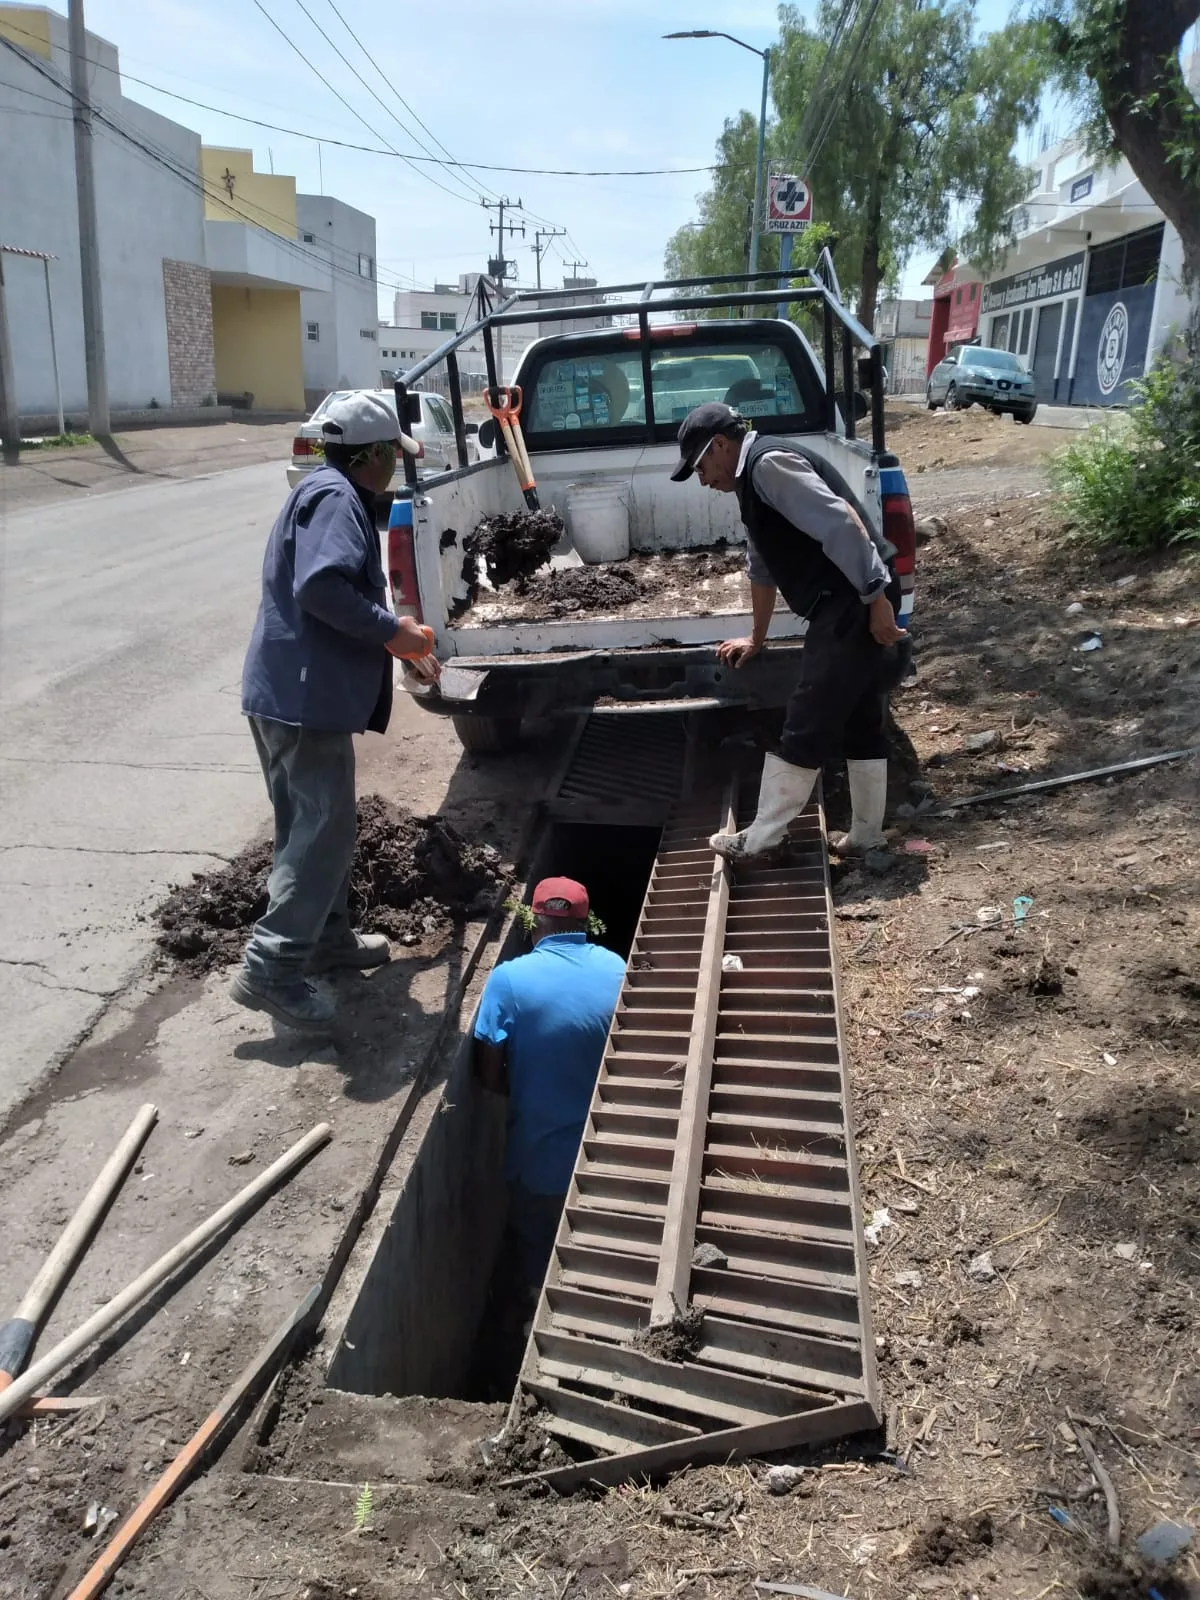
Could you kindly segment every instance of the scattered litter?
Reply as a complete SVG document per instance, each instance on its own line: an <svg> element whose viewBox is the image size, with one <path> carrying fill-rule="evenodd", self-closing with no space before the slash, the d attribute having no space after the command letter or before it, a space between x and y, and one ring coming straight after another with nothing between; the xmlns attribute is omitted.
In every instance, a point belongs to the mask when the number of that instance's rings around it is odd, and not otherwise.
<svg viewBox="0 0 1200 1600"><path fill-rule="evenodd" d="M737 954L725 954L722 959L722 972L739 972L745 969L742 960Z"/></svg>
<svg viewBox="0 0 1200 1600"><path fill-rule="evenodd" d="M1139 1253L1139 1246L1134 1242L1118 1242L1113 1248L1116 1255L1122 1259L1131 1262L1137 1260Z"/></svg>
<svg viewBox="0 0 1200 1600"><path fill-rule="evenodd" d="M1120 588L1125 588L1131 585L1137 581L1137 574L1127 574L1116 580L1115 587Z"/></svg>
<svg viewBox="0 0 1200 1600"><path fill-rule="evenodd" d="M1117 1064L1117 1058L1109 1052L1104 1052L1102 1058L1105 1064L1110 1067L1115 1067Z"/></svg>
<svg viewBox="0 0 1200 1600"><path fill-rule="evenodd" d="M923 1283L923 1274L917 1270L907 1270L894 1273L892 1280L893 1285L899 1288L921 1289Z"/></svg>
<svg viewBox="0 0 1200 1600"><path fill-rule="evenodd" d="M864 1230L864 1235L867 1242L873 1245L878 1243L883 1231L894 1224L887 1207L882 1207L875 1210L870 1223Z"/></svg>
<svg viewBox="0 0 1200 1600"><path fill-rule="evenodd" d="M902 1020L936 1020L942 1012L936 1009L910 1009L902 1013Z"/></svg>
<svg viewBox="0 0 1200 1600"><path fill-rule="evenodd" d="M96 1528L99 1517L99 1502L94 1500L88 1506L83 1525L84 1532L91 1532Z"/></svg>
<svg viewBox="0 0 1200 1600"><path fill-rule="evenodd" d="M994 730L988 730L965 736L964 747L968 752L977 753L988 749L996 745L999 739L998 733Z"/></svg>
<svg viewBox="0 0 1200 1600"><path fill-rule="evenodd" d="M1013 903L1013 919L1015 925L1023 922L1029 913L1033 910L1035 902L1031 897L1022 895L1014 898Z"/></svg>
<svg viewBox="0 0 1200 1600"><path fill-rule="evenodd" d="M995 905L986 905L979 908L976 914L976 920L982 926L992 926L1002 923L1005 919L1002 907Z"/></svg>
<svg viewBox="0 0 1200 1600"><path fill-rule="evenodd" d="M192 1352L189 1350L183 1353L180 1359L179 1365L182 1367L186 1367L190 1361Z"/></svg>
<svg viewBox="0 0 1200 1600"><path fill-rule="evenodd" d="M228 1159L228 1164L239 1166L248 1164L254 1161L255 1155L254 1150L248 1150L231 1155Z"/></svg>
<svg viewBox="0 0 1200 1600"><path fill-rule="evenodd" d="M764 1477L769 1494L780 1496L790 1493L805 1477L805 1469L791 1465L778 1465L770 1468Z"/></svg>
<svg viewBox="0 0 1200 1600"><path fill-rule="evenodd" d="M726 1268L728 1264L728 1256L714 1244L710 1242L704 1242L695 1247L693 1254L692 1263L694 1267Z"/></svg>
<svg viewBox="0 0 1200 1600"><path fill-rule="evenodd" d="M1164 1519L1138 1537L1137 1547L1144 1560L1163 1564L1169 1563L1185 1552L1191 1545L1196 1530L1189 1525Z"/></svg>
<svg viewBox="0 0 1200 1600"><path fill-rule="evenodd" d="M991 1251L986 1251L979 1254L972 1258L967 1267L967 1275L978 1282L988 1282L993 1280L998 1276L992 1260Z"/></svg>
<svg viewBox="0 0 1200 1600"><path fill-rule="evenodd" d="M777 1583L755 1580L754 1588L761 1592L798 1597L798 1600L849 1600L844 1594L836 1595L829 1591L803 1584L793 1583Z"/></svg>
<svg viewBox="0 0 1200 1600"><path fill-rule="evenodd" d="M992 852L998 850L1011 848L1010 842L1006 840L1001 840L978 846L976 853Z"/></svg>
<svg viewBox="0 0 1200 1600"><path fill-rule="evenodd" d="M193 1129L185 1130L184 1135L185 1139L191 1140L200 1136L204 1131L203 1126Z"/></svg>
<svg viewBox="0 0 1200 1600"><path fill-rule="evenodd" d="M926 839L910 839L905 841L903 848L906 853L919 856L927 856L933 853L934 845Z"/></svg>
<svg viewBox="0 0 1200 1600"><path fill-rule="evenodd" d="M1103 648L1103 641L1101 637L1098 633L1093 632L1084 639L1081 643L1076 646L1076 651L1085 653L1095 651Z"/></svg>
<svg viewBox="0 0 1200 1600"><path fill-rule="evenodd" d="M1077 601L1070 604L1066 609L1065 615L1070 616L1075 616L1081 614L1084 610L1084 605Z"/></svg>

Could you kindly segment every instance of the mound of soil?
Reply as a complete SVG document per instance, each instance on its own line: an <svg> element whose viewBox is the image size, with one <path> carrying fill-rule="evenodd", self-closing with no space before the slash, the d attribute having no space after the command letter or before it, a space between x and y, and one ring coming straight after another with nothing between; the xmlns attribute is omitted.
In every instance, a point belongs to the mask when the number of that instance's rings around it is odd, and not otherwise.
<svg viewBox="0 0 1200 1600"><path fill-rule="evenodd" d="M639 1330L632 1341L633 1347L652 1357L671 1362L683 1362L691 1360L699 1346L703 1331L704 1314L702 1309L690 1305L681 1311L677 1309L671 1321L661 1326Z"/></svg>
<svg viewBox="0 0 1200 1600"><path fill-rule="evenodd" d="M546 616L559 617L585 611L604 611L624 607L646 594L646 586L627 563L609 566L586 566L548 571L527 581L521 590L531 603L540 606Z"/></svg>
<svg viewBox="0 0 1200 1600"><path fill-rule="evenodd" d="M563 535L565 523L556 512L545 510L535 512L525 510L483 519L464 542L466 557L464 575L473 589L476 578L477 562L482 560L488 580L495 588L514 580L522 593L524 581L546 563L551 550Z"/></svg>
<svg viewBox="0 0 1200 1600"><path fill-rule="evenodd" d="M358 801L358 828L350 891L350 911L355 927L384 934L424 955L436 954L457 926L474 916L487 914L507 888L510 879L493 847L470 843L440 817L419 818L373 794ZM239 959L252 926L265 910L273 846L268 842L248 847L219 871L196 875L190 883L175 889L156 911L159 949L190 971L203 974Z"/></svg>

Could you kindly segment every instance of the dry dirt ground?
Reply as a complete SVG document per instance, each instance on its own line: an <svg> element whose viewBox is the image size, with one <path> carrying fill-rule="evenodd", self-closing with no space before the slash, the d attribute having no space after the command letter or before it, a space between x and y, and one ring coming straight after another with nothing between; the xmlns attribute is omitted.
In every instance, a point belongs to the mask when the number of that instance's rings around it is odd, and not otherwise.
<svg viewBox="0 0 1200 1600"><path fill-rule="evenodd" d="M339 1396L320 1389L320 1353L293 1373L274 1431L247 1435L159 1521L110 1592L166 1600L397 1600L506 1597L752 1600L754 1580L807 1584L858 1600L977 1596L979 1600L1179 1600L1200 1595L1195 1551L1163 1573L1138 1566L1136 1537L1159 1519L1200 1522L1200 1205L1198 764L1194 759L1127 777L901 823L893 871L839 875L836 925L866 1211L890 1216L868 1258L888 1430L813 1458L792 1495L769 1496L758 1464L688 1473L666 1486L564 1500L523 1498L478 1470L473 1443L498 1427L497 1408ZM216 978L132 1018L127 1035L73 1066L0 1147L0 1219L13 1246L9 1298L25 1283L128 1109L151 1094L171 1111L60 1317L67 1328L246 1175L230 1159L275 1152L321 1114L335 1120L336 1143L83 1380L83 1389L112 1397L101 1411L16 1432L0 1472L0 1595L45 1600L65 1593L97 1549L85 1526L92 1503L125 1513L332 1249L412 1060L436 1023L447 965L401 961L378 979L347 986L353 1020L333 1051L317 1054L273 1041L222 1003ZM1063 548L1046 495L954 504L950 493L918 574L919 678L895 703L901 734L893 803L956 797L1200 742L1200 621L1194 561L1096 558ZM419 809L449 780L446 816L511 848L516 797L529 795L550 751L455 771L441 731L404 724L370 785ZM1070 1424L1076 1419L1110 1475L1122 1524L1120 1561L1105 1556L1106 1510Z"/></svg>

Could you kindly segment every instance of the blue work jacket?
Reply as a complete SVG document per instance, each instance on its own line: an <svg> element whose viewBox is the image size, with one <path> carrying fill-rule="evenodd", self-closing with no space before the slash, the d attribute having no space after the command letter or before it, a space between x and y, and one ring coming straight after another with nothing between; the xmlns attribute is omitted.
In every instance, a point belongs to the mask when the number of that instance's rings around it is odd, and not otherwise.
<svg viewBox="0 0 1200 1600"><path fill-rule="evenodd" d="M275 522L267 544L262 573L262 598L244 665L241 703L245 714L328 732L384 731L391 713L393 660L384 647L396 632L397 618L388 607L379 536L373 518L373 497L336 469L327 465L313 472L293 490Z"/></svg>

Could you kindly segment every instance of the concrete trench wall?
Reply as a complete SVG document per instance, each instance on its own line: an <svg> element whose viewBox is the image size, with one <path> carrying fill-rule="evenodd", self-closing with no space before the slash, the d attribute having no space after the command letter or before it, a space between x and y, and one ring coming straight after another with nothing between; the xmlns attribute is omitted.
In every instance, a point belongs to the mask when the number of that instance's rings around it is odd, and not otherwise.
<svg viewBox="0 0 1200 1600"><path fill-rule="evenodd" d="M472 1078L471 1041L473 1021L487 971L529 948L523 929L511 919L503 930L494 959L483 961L463 1003L461 1028L414 1115L375 1208L352 1253L327 1315L330 1360L326 1379L332 1388L358 1393L449 1397L469 1394L481 1324L504 1230L505 1212L504 1158L506 1102L481 1090ZM657 845L657 829L561 825L548 827L536 851L528 889L545 876L563 874L589 882L594 904L627 951Z"/></svg>

